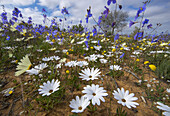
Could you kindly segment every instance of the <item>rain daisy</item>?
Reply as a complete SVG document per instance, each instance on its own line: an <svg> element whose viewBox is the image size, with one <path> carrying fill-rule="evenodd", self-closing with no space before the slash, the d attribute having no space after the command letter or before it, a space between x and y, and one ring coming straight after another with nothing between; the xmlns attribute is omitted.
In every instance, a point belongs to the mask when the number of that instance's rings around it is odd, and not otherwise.
<svg viewBox="0 0 170 116"><path fill-rule="evenodd" d="M80 98L77 96L76 95L76 100L72 99L72 101L70 101L70 105L69 106L74 109L70 112L80 113L84 111L84 110L90 103L89 99L88 99L83 96Z"/></svg>
<svg viewBox="0 0 170 116"><path fill-rule="evenodd" d="M58 90L59 90L60 82L61 81L56 80L55 82L54 79L50 82L51 81L47 81L47 83L44 82L42 87L41 85L39 90L38 88L39 94L43 94L41 95L43 96L47 95L48 96Z"/></svg>
<svg viewBox="0 0 170 116"><path fill-rule="evenodd" d="M118 65L111 65L110 68L111 70L115 70L115 71L123 69Z"/></svg>
<svg viewBox="0 0 170 116"><path fill-rule="evenodd" d="M86 80L87 81L91 80L98 79L97 77L101 75L99 75L101 72L100 73L98 68L94 69L94 66L91 70L88 68L84 70L81 71L84 73L78 73L82 76L78 77L83 79L81 80Z"/></svg>
<svg viewBox="0 0 170 116"><path fill-rule="evenodd" d="M38 75L40 70L38 70L34 68L33 68L29 70L26 70L27 73L29 73L29 75Z"/></svg>
<svg viewBox="0 0 170 116"><path fill-rule="evenodd" d="M129 108L133 107L136 108L135 104L136 105L140 105L137 103L132 101L139 99L137 97L133 97L134 95L134 93L129 94L129 92L127 89L125 92L124 88L121 88L121 91L118 87L117 91L118 89L118 92L114 90L114 93L113 94L115 99L117 99L119 104L123 104L121 105L126 106Z"/></svg>
<svg viewBox="0 0 170 116"><path fill-rule="evenodd" d="M15 76L18 76L24 73L25 71L30 69L32 65L28 57L28 56L27 54L24 58L23 56L23 60L22 58L20 63L19 61L17 68L15 69L19 71L15 72Z"/></svg>
<svg viewBox="0 0 170 116"><path fill-rule="evenodd" d="M164 110L166 112L163 112L163 115L168 116L170 116L170 107L166 105L162 104L164 103L158 102L156 103L160 106L155 106L161 110Z"/></svg>
<svg viewBox="0 0 170 116"><path fill-rule="evenodd" d="M42 63L38 65L34 67L34 68L38 70L42 70L48 67L47 63Z"/></svg>
<svg viewBox="0 0 170 116"><path fill-rule="evenodd" d="M92 84L92 86L88 85L85 87L84 86L84 90L81 92L86 94L84 96L88 98L90 100L92 100L92 104L95 105L97 102L97 105L100 105L100 100L104 102L105 102L105 98L104 100L103 96L107 96L109 94L106 93L106 89L105 91L103 87L99 87L99 85L96 85Z"/></svg>

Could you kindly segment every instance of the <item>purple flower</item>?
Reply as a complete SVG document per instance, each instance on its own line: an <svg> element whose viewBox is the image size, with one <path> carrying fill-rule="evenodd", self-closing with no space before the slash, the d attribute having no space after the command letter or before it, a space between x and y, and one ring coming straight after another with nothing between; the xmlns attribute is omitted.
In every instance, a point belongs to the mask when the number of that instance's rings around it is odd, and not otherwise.
<svg viewBox="0 0 170 116"><path fill-rule="evenodd" d="M7 13L5 12L4 11L1 15L2 18L1 19L3 23L3 24L8 23L7 17Z"/></svg>
<svg viewBox="0 0 170 116"><path fill-rule="evenodd" d="M28 17L29 21L28 19L28 24L31 24L32 22L32 18L30 17Z"/></svg>
<svg viewBox="0 0 170 116"><path fill-rule="evenodd" d="M115 41L118 39L119 39L119 34L116 34L114 38L114 42Z"/></svg>
<svg viewBox="0 0 170 116"><path fill-rule="evenodd" d="M117 22L113 22L111 26L114 27L116 23Z"/></svg>
<svg viewBox="0 0 170 116"><path fill-rule="evenodd" d="M67 9L64 7L63 8L61 12L63 14L69 14Z"/></svg>
<svg viewBox="0 0 170 116"><path fill-rule="evenodd" d="M107 17L109 12L109 7L108 9L105 5L106 10L102 13L105 15L105 19Z"/></svg>
<svg viewBox="0 0 170 116"><path fill-rule="evenodd" d="M93 35L93 36L97 35L97 29L94 27L93 31L92 29Z"/></svg>
<svg viewBox="0 0 170 116"><path fill-rule="evenodd" d="M89 41L85 41L85 44L87 48L89 47L88 42Z"/></svg>
<svg viewBox="0 0 170 116"><path fill-rule="evenodd" d="M124 53L119 57L122 58L123 57L125 53Z"/></svg>
<svg viewBox="0 0 170 116"><path fill-rule="evenodd" d="M143 36L143 32L139 32L134 36L134 40L136 40L141 37Z"/></svg>
<svg viewBox="0 0 170 116"><path fill-rule="evenodd" d="M102 20L102 16L99 16L98 20L98 24L99 26Z"/></svg>
<svg viewBox="0 0 170 116"><path fill-rule="evenodd" d="M12 15L18 17L19 14L21 14L21 12L18 8L14 8ZM22 15L19 16L22 17Z"/></svg>
<svg viewBox="0 0 170 116"><path fill-rule="evenodd" d="M130 27L134 24L136 23L130 20L129 27Z"/></svg>
<svg viewBox="0 0 170 116"><path fill-rule="evenodd" d="M140 13L144 12L146 9L146 4L144 4L142 8L141 6L137 12L136 16L135 17L135 22L138 17L139 17Z"/></svg>
<svg viewBox="0 0 170 116"><path fill-rule="evenodd" d="M108 0L107 3L108 7L111 3L111 1L114 5L116 2L116 0Z"/></svg>
<svg viewBox="0 0 170 116"><path fill-rule="evenodd" d="M42 12L46 12L47 14L47 12L44 7L42 10Z"/></svg>
<svg viewBox="0 0 170 116"><path fill-rule="evenodd" d="M143 26L142 26L143 28L145 24L148 24L149 20L150 19L146 19L142 22Z"/></svg>
<svg viewBox="0 0 170 116"><path fill-rule="evenodd" d="M98 40L98 44L100 47L100 40Z"/></svg>
<svg viewBox="0 0 170 116"><path fill-rule="evenodd" d="M148 29L151 28L152 28L152 24L149 24L147 27Z"/></svg>
<svg viewBox="0 0 170 116"><path fill-rule="evenodd" d="M6 40L9 40L10 38L10 36L7 36Z"/></svg>
<svg viewBox="0 0 170 116"><path fill-rule="evenodd" d="M88 10L87 8L87 15L85 19L86 19L86 23L88 23L88 19L91 17L92 17L91 11L91 7L90 6Z"/></svg>

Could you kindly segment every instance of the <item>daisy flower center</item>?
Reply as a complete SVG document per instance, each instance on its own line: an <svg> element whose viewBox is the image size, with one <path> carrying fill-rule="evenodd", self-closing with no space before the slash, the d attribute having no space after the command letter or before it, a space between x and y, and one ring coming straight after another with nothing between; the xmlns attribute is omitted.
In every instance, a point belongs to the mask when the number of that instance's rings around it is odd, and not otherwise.
<svg viewBox="0 0 170 116"><path fill-rule="evenodd" d="M97 94L94 93L91 95L95 96Z"/></svg>
<svg viewBox="0 0 170 116"><path fill-rule="evenodd" d="M29 70L31 68L32 64L29 65L27 70Z"/></svg>
<svg viewBox="0 0 170 116"><path fill-rule="evenodd" d="M52 93L53 91L54 90L49 90L49 93Z"/></svg>
<svg viewBox="0 0 170 116"><path fill-rule="evenodd" d="M11 94L14 92L12 91L7 92L10 94Z"/></svg>
<svg viewBox="0 0 170 116"><path fill-rule="evenodd" d="M80 106L79 105L78 110L82 110L82 107Z"/></svg>
<svg viewBox="0 0 170 116"><path fill-rule="evenodd" d="M124 99L121 100L124 102L126 102L126 100Z"/></svg>
<svg viewBox="0 0 170 116"><path fill-rule="evenodd" d="M89 77L90 78L92 78L91 74Z"/></svg>

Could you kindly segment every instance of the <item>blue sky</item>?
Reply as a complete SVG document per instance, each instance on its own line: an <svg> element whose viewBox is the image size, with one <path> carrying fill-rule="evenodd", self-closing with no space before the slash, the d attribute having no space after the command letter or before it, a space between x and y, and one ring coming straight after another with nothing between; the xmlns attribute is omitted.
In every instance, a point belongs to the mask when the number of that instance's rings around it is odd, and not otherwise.
<svg viewBox="0 0 170 116"><path fill-rule="evenodd" d="M67 20L65 23L66 26L73 22L73 24L78 24L81 19L83 21L83 25L85 25L90 28L91 28L94 23L93 19L89 19L89 24L86 24L85 21L86 10L90 5L92 8L92 13L95 19L97 20L99 15L105 10L104 6L107 6L107 0L0 0L0 5L4 5L9 18L11 17L12 11L14 7L16 7L20 9L22 13L24 18L23 20L27 21L27 19L30 15L33 19L33 22L37 24L43 24L42 8L45 8L48 12L48 18L51 19L54 17L58 17L60 18L64 16L61 13L61 9L64 7L68 8L68 10L70 14L71 15L67 16ZM152 23L153 27L155 27L157 23L161 23L163 25L157 30L158 32L157 33L164 31L170 30L170 12L169 14L170 6L170 0L151 0L151 3L147 6L146 10L145 17L146 18L150 20L149 23ZM146 0L117 0L117 3L122 5L123 7L122 11L127 11L129 15L129 19L133 20L139 7L143 6L143 2ZM127 26L123 32L124 33L129 33L133 31L135 26L132 26L130 29L127 24ZM115 5L111 4L109 7L110 9L111 10L115 9ZM0 9L0 13L4 12L3 11L1 6ZM46 22L47 25L51 22ZM138 26L138 24L135 25Z"/></svg>

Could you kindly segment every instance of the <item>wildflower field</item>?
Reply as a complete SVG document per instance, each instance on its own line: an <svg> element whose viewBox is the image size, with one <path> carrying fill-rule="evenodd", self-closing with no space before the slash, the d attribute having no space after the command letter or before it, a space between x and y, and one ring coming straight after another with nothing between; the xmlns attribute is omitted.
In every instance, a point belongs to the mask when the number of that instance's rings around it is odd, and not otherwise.
<svg viewBox="0 0 170 116"><path fill-rule="evenodd" d="M170 101L169 97L170 93L170 49L170 34L158 34L160 35L145 34L148 28L154 31L162 24L158 24L154 28L147 18L145 19L144 14L145 10L150 2L150 0L147 0L137 11L133 21L128 22L129 28L137 23L140 23L140 27L135 34L130 36L117 33L110 35L100 27L101 17L97 20L95 20L91 11L91 7L87 8L87 13L85 19L87 24L90 18L94 19L98 28L95 28L91 31L87 29L83 31L72 31L68 28L62 29L62 25L58 26L57 21L54 17L49 26L45 25L33 25L32 18L28 17L28 22L18 20L18 18L22 18L22 13L18 8L14 8L11 19L8 19L5 9L1 15L0 32L0 116L29 116L33 115L38 116L162 116L160 115L170 116ZM107 0L107 5L119 6L116 10L121 10L122 6L115 0ZM61 12L64 16L69 15L69 11L64 7ZM103 14L107 17L109 10L106 5ZM44 22L47 20L46 11L47 10L43 9ZM114 27L116 22L109 26ZM60 19L63 24L65 19Z"/></svg>

